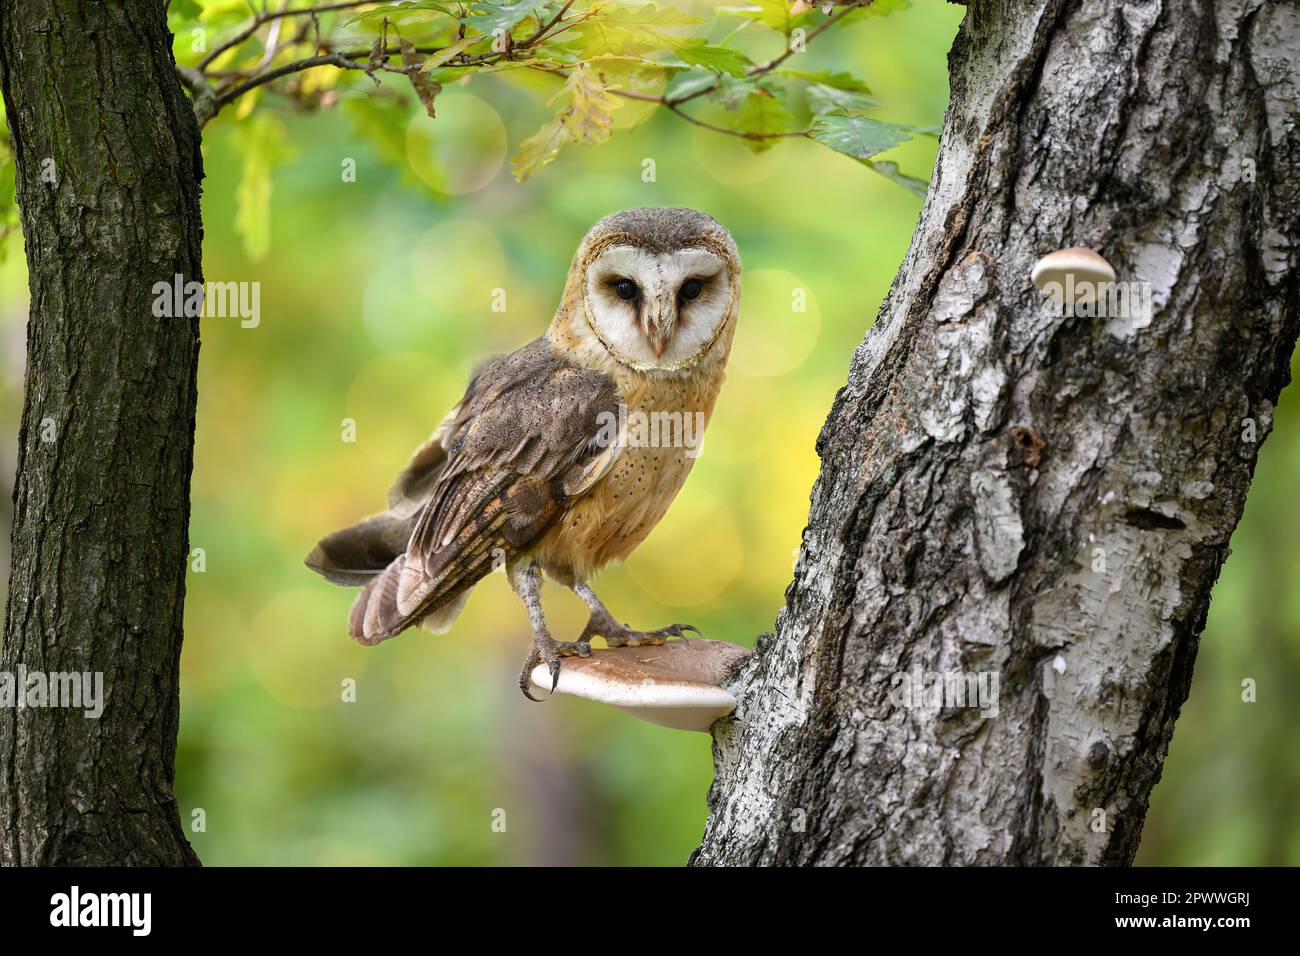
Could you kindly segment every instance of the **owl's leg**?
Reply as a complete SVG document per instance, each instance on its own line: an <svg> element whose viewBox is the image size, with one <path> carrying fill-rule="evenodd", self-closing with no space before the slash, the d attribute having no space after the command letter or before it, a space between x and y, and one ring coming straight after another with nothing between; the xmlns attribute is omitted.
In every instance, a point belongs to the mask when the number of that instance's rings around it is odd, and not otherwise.
<svg viewBox="0 0 1300 956"><path fill-rule="evenodd" d="M572 586L572 590L589 608L590 618L577 643L588 643L593 636L602 636L610 647L661 645L674 636L686 641L685 631L692 631L700 635L699 629L689 624L675 624L652 631L636 631L617 621L587 584L579 583Z"/></svg>
<svg viewBox="0 0 1300 956"><path fill-rule="evenodd" d="M524 603L528 613L533 634L532 643L519 677L519 685L524 696L533 701L541 701L530 694L531 673L536 666L545 662L552 677L552 694L557 684L561 667L560 657L577 655L585 657L591 654L590 644L583 640L572 642L558 642L551 636L543 614L541 599L542 576L540 567L535 561L525 561L509 569L509 576L512 587Z"/></svg>

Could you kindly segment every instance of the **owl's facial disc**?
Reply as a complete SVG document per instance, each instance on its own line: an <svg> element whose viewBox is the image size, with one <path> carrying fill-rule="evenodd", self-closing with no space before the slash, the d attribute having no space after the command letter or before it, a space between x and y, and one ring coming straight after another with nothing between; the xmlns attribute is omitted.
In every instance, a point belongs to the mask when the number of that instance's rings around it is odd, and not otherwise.
<svg viewBox="0 0 1300 956"><path fill-rule="evenodd" d="M690 364L717 339L720 327L725 322L732 299L731 277L724 260L707 249L694 246L659 254L633 245L614 245L602 251L588 268L585 288L588 317L598 337L619 361L638 369L660 368L671 369Z"/></svg>

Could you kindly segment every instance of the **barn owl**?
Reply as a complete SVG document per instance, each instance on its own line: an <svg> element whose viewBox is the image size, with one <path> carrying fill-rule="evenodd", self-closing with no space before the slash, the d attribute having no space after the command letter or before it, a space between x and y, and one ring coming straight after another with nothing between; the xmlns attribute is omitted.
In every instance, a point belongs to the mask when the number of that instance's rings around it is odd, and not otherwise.
<svg viewBox="0 0 1300 956"><path fill-rule="evenodd" d="M709 215L685 208L641 208L610 215L591 228L577 249L555 317L542 337L483 366L431 437L413 455L389 492L389 510L323 538L305 562L335 584L362 587L348 617L349 634L371 646L418 624L438 633L450 629L476 582L500 565L527 610L533 638L518 683L530 700L530 674L539 663L547 666L554 692L563 656L591 654L590 639L599 635L611 647L661 643L697 629L681 624L640 632L616 621L589 585L602 566L627 557L660 521L690 472L721 386L738 316L741 264L730 233ZM574 591L591 611L587 625L574 641L556 641L546 624L540 597L543 574Z"/></svg>

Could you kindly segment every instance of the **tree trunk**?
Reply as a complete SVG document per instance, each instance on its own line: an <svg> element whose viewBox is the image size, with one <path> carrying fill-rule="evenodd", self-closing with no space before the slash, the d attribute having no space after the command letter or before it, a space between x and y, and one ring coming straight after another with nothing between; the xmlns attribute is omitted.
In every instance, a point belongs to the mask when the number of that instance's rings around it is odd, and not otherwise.
<svg viewBox="0 0 1300 956"><path fill-rule="evenodd" d="M100 719L84 717L84 708L0 707L0 861L12 865L197 864L184 833L172 789L179 712L178 669L181 648L198 351L198 319L157 319L152 313L152 285L178 274L200 280L200 142L192 111L176 80L163 3L120 0L0 0L0 76L18 169L17 187L30 277L27 371L14 503L13 554L0 674L103 673L104 705Z"/></svg>
<svg viewBox="0 0 1300 956"><path fill-rule="evenodd" d="M1226 556L1300 327L1296 267L1300 196L1300 11L1295 3L1232 0L972 0L950 57L951 99L921 223L879 318L862 343L817 444L822 460L799 564L776 628L736 677L737 717L716 729L712 813L694 864L1126 864L1131 860L1189 682L1212 587ZM1145 282L1152 301L1107 318L1051 314L1029 276L1038 256L1069 245L1100 249L1123 281ZM979 709L906 691L931 688L929 673L997 678L996 708Z"/></svg>

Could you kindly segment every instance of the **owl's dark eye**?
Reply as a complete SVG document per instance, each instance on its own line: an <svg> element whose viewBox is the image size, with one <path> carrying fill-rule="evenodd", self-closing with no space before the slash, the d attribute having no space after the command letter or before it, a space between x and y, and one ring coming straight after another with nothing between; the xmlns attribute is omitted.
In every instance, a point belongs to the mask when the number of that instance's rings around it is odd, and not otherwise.
<svg viewBox="0 0 1300 956"><path fill-rule="evenodd" d="M633 300L637 296L639 289L634 281L627 279L621 279L615 285L615 290L620 299L627 301Z"/></svg>
<svg viewBox="0 0 1300 956"><path fill-rule="evenodd" d="M698 297L702 290L702 283L696 279L688 279L682 286L680 290L681 297L686 300L692 300Z"/></svg>

